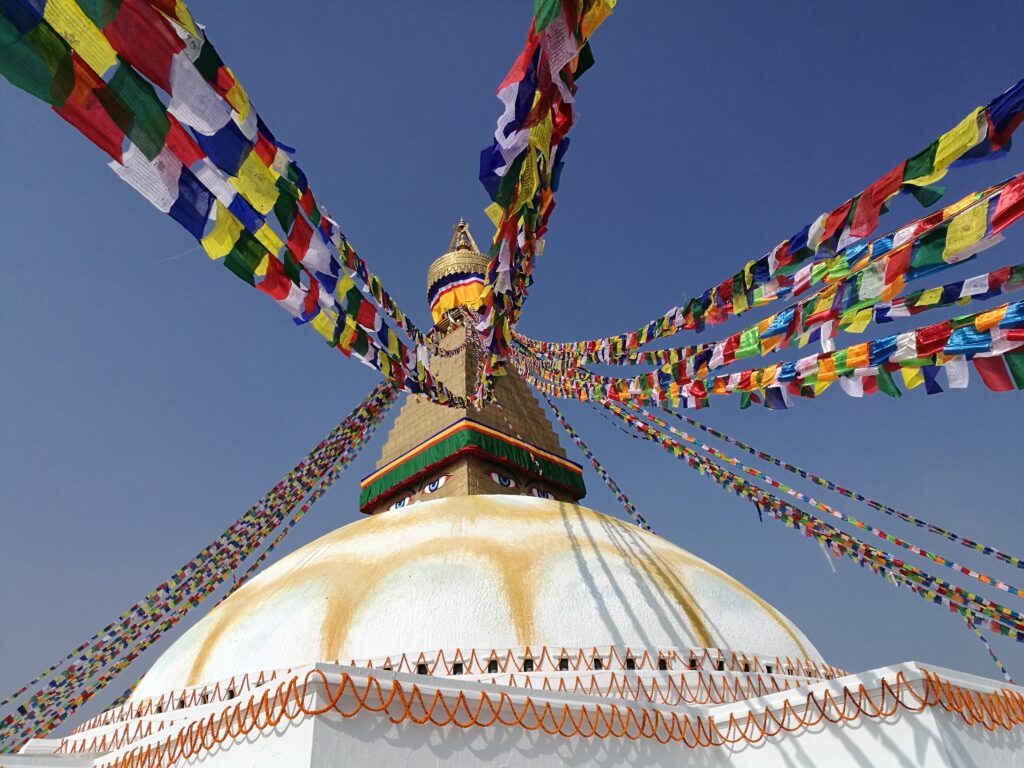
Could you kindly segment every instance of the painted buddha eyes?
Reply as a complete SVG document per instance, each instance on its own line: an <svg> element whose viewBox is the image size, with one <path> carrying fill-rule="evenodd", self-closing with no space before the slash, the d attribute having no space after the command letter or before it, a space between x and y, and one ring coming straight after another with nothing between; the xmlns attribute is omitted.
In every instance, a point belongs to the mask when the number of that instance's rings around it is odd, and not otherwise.
<svg viewBox="0 0 1024 768"><path fill-rule="evenodd" d="M412 495L406 496L399 500L395 502L390 506L388 507L388 511L400 509L408 505L412 499Z"/></svg>
<svg viewBox="0 0 1024 768"><path fill-rule="evenodd" d="M502 487L507 488L513 488L517 487L516 481L510 477L496 472L490 472L489 477L496 483Z"/></svg>
<svg viewBox="0 0 1024 768"><path fill-rule="evenodd" d="M434 493L438 490L451 478L451 474L446 474L439 477L425 486L423 489L423 493L428 494Z"/></svg>
<svg viewBox="0 0 1024 768"><path fill-rule="evenodd" d="M543 499L551 499L552 497L550 493L537 487L530 489L533 496Z"/></svg>

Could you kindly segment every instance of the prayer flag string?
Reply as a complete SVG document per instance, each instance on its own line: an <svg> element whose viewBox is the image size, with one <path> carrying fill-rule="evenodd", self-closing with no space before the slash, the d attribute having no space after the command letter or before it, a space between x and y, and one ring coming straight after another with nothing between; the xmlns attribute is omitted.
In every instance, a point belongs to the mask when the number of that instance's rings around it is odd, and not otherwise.
<svg viewBox="0 0 1024 768"><path fill-rule="evenodd" d="M985 647L988 654L999 670L1004 679L1012 685L1017 685L1009 673L1001 661L996 655L990 644L985 636L975 625L975 620L965 615L964 620L968 628Z"/></svg>
<svg viewBox="0 0 1024 768"><path fill-rule="evenodd" d="M961 588L911 565L832 526L726 469L712 459L707 459L681 443L644 425L636 419L623 419L644 438L658 443L670 453L703 476L710 478L725 489L730 490L756 506L758 511L824 544L838 558L844 555L893 583L905 585L921 598L933 603L943 605L962 615L986 619L990 629L1019 642L1024 642L1024 616L989 599Z"/></svg>
<svg viewBox="0 0 1024 768"><path fill-rule="evenodd" d="M151 0L121 0L115 8L66 0L11 0L0 7L0 33L6 41L0 73L16 86L49 103L58 114L110 156L113 170L162 212L167 213L199 241L209 256L277 302L299 325L310 324L333 348L357 357L409 391L426 393L439 402L452 402L452 394L432 379L427 367L430 346L354 250L327 209L317 202L305 175L291 157L294 150L278 141L252 106L247 93L181 2L169 5ZM393 322L413 343L405 344L385 320ZM277 229L267 219L273 211Z"/></svg>
<svg viewBox="0 0 1024 768"><path fill-rule="evenodd" d="M885 514L896 517L905 522L985 555L990 556L1019 569L1024 568L1021 558L1003 552L996 548L983 544L892 507L809 471L785 461L736 439L702 423L685 414L674 411L663 407L663 411L712 436L759 458L820 486L852 499L862 502L868 506Z"/></svg>
<svg viewBox="0 0 1024 768"><path fill-rule="evenodd" d="M541 253L547 222L555 206L554 195L557 190L574 118L573 106L579 78L594 64L589 42L590 36L611 13L616 0L538 0L524 48L497 90L504 111L498 119L493 142L480 155L480 179L493 202L486 211L496 227L483 295L483 319L481 327L489 352L484 362L484 375L478 398L490 400L495 378L502 375L512 337L511 332L525 300L535 258Z"/></svg>
<svg viewBox="0 0 1024 768"><path fill-rule="evenodd" d="M541 393L559 424L574 443L584 455L619 503L623 506L627 513L639 527L653 533L653 529L645 518L636 508L585 443L582 438L568 422L547 395Z"/></svg>
<svg viewBox="0 0 1024 768"><path fill-rule="evenodd" d="M872 234L887 199L901 192L909 192L925 205L932 205L944 192L932 185L946 174L948 169L980 160L1000 157L1008 152L1013 133L1024 119L1024 80L1020 81L983 107L979 107L920 152L901 163L837 208L820 216L757 260L748 262L740 271L680 306L669 309L663 315L630 332L578 342L533 342L553 353L563 352L580 356L606 347L611 354L625 354L653 340L685 330L702 331L709 324L715 324L798 290L804 279L835 253ZM1024 190L1018 187L1004 216L1012 220L1024 214Z"/></svg>
<svg viewBox="0 0 1024 768"><path fill-rule="evenodd" d="M668 431L691 445L754 478L816 509L875 536L938 564L986 584L1018 597L1024 597L1024 591L999 579L992 577L922 548L872 525L847 514L796 489L779 482L763 472L742 462L674 427L645 409L632 403L625 403L626 407L658 427ZM621 405L607 401L601 401L601 405L626 421L632 421L630 415L625 413ZM641 422L633 424L638 430L649 429Z"/></svg>
<svg viewBox="0 0 1024 768"><path fill-rule="evenodd" d="M259 548L274 529L297 508L288 524L230 588L233 592L255 572L273 549L353 459L393 403L397 393L392 384L381 383L366 397L346 419L277 485L217 540L216 546L208 547L176 573L173 587L164 584L69 655L57 662L5 701L5 705L15 706L15 712L0 720L0 748L15 751L26 739L40 737L64 720L132 663L138 656L225 582L247 556ZM26 702L18 704L28 691L36 689ZM56 672L51 681L40 688L41 681Z"/></svg>

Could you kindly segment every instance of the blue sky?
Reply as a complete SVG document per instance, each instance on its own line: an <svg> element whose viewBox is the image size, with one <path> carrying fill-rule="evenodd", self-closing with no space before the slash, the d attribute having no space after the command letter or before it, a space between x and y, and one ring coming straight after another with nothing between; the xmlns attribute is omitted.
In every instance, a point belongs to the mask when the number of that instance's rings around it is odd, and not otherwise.
<svg viewBox="0 0 1024 768"><path fill-rule="evenodd" d="M202 254L187 233L154 209L105 167L103 156L42 104L4 82L0 87L0 112L6 169L0 188L0 216L8 269L0 288L0 493L5 529L0 541L0 690L13 689L106 623L220 532L327 432L375 382L371 371L325 349L319 338ZM621 332L712 286L925 145L1021 77L1019 5L997 1L969 14L962 3L685 3L624 1L592 40L597 64L581 82L576 125L547 245L520 326L531 337L563 341ZM453 223L465 215L481 244L490 236L476 164L500 109L493 92L523 44L531 2L219 3L196 0L189 5L278 138L293 147L318 196L403 308L425 327L424 270L447 244ZM564 411L658 532L737 577L797 622L830 662L855 671L913 659L993 677L998 673L962 620L843 561L834 575L814 543L766 519L654 447L630 440L582 405L569 403ZM918 389L901 399L849 399L838 389L786 412L738 408L738 401L719 397L697 417L728 433L922 518L1017 554L1024 553L1019 448L1022 422L1020 394L990 394L975 376L969 389L928 397ZM378 439L292 534L283 553L357 517L358 482L379 455ZM1021 584L1024 574L843 501L823 499L944 554ZM1002 160L953 172L946 201L1022 170L1023 147ZM1019 261L1021 234L1011 229L1006 242L969 264L941 275L935 284ZM999 637L990 639L1008 667L1024 678L1022 648ZM591 473L587 506L620 515L614 500ZM882 227L916 217L921 209L910 198L897 201ZM677 341L708 340L735 329L729 325Z"/></svg>

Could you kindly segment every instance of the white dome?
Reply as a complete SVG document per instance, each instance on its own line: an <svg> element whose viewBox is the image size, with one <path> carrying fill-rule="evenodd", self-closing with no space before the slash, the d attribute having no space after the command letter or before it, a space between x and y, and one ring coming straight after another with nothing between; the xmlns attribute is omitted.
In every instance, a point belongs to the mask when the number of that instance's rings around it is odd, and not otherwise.
<svg viewBox="0 0 1024 768"><path fill-rule="evenodd" d="M763 656L823 661L800 629L754 593L718 569L660 537L578 505L523 496L495 495L443 498L376 515L341 528L297 550L253 579L188 631L161 656L140 683L132 699L140 699L245 673L312 663L371 659L447 649L539 647L719 648Z"/></svg>

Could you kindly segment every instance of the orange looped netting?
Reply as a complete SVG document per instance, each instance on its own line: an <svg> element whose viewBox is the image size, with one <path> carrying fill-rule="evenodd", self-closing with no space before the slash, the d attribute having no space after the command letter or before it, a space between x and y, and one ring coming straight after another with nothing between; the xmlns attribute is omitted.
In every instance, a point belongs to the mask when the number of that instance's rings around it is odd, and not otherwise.
<svg viewBox="0 0 1024 768"><path fill-rule="evenodd" d="M333 684L324 672L315 669L282 682L273 689L195 721L160 742L136 748L103 765L110 768L156 768L187 759L255 731L271 730L283 723L331 713L346 719L364 712L383 714L395 725L407 722L463 728L501 726L565 737L646 739L698 748L761 742L771 737L828 722L834 724L863 718L887 719L901 710L913 713L936 707L959 716L966 725L979 725L989 731L1014 728L1024 722L1024 696L1008 688L988 693L969 691L922 669L923 679L911 683L902 670L871 692L862 684L854 688L844 686L841 692L809 692L801 706L786 700L780 708L729 716L723 723L710 717L604 702L589 704L543 701L502 692L474 692L470 698L463 692L424 691L421 685L379 680L371 675L360 681L345 673ZM123 730L122 744L143 734L129 724Z"/></svg>

